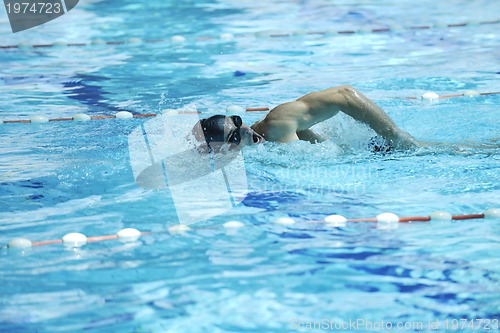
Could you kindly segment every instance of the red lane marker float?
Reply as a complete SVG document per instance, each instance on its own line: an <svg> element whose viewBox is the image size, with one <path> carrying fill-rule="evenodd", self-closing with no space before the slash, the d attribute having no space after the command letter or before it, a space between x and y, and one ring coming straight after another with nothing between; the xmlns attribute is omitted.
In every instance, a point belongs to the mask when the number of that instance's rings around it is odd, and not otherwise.
<svg viewBox="0 0 500 333"><path fill-rule="evenodd" d="M412 26L409 28L415 30L420 29L431 29L431 26Z"/></svg>
<svg viewBox="0 0 500 333"><path fill-rule="evenodd" d="M142 118L151 117L155 117L158 115L156 114L134 114L134 116L133 114L134 118Z"/></svg>
<svg viewBox="0 0 500 333"><path fill-rule="evenodd" d="M485 215L483 214L470 214L466 215L453 215L452 218L454 220L462 220L477 219L481 219L485 217Z"/></svg>
<svg viewBox="0 0 500 333"><path fill-rule="evenodd" d="M93 116L90 118L94 120L105 119L110 119L115 118L114 114L113 116Z"/></svg>
<svg viewBox="0 0 500 333"><path fill-rule="evenodd" d="M489 95L493 95L500 94L500 92L486 92L484 93L480 93L481 96Z"/></svg>
<svg viewBox="0 0 500 333"><path fill-rule="evenodd" d="M58 244L62 243L62 240L58 239L59 240L51 240L35 242L32 242L32 246L42 246L47 245Z"/></svg>
<svg viewBox="0 0 500 333"><path fill-rule="evenodd" d="M492 20L494 21L489 21L479 22L479 24L496 24L500 22L500 20Z"/></svg>
<svg viewBox="0 0 500 333"><path fill-rule="evenodd" d="M399 218L399 221L402 222L426 222L431 220L432 219L428 216L424 217L425 216L416 216L414 217L403 217Z"/></svg>
<svg viewBox="0 0 500 333"><path fill-rule="evenodd" d="M111 240L118 239L118 236L116 235L107 235L105 236L99 236L89 237L87 238L87 242L98 242L107 240Z"/></svg>
<svg viewBox="0 0 500 333"><path fill-rule="evenodd" d="M354 34L357 32L353 30L345 30L343 31L339 31L336 33L341 34Z"/></svg>
<svg viewBox="0 0 500 333"><path fill-rule="evenodd" d="M348 222L352 222L356 223L361 222L377 222L377 219L375 218L361 218L359 219L348 219Z"/></svg>
<svg viewBox="0 0 500 333"><path fill-rule="evenodd" d="M246 111L249 112L267 111L269 111L269 108L265 107L259 107L255 108L246 108Z"/></svg>
<svg viewBox="0 0 500 333"><path fill-rule="evenodd" d="M384 32L388 32L392 30L389 28L377 28L375 29L370 30L374 33Z"/></svg>
<svg viewBox="0 0 500 333"><path fill-rule="evenodd" d="M72 118L57 118L49 119L49 122L62 121L71 121L75 119L71 117Z"/></svg>
<svg viewBox="0 0 500 333"><path fill-rule="evenodd" d="M466 96L463 93L461 94L457 94L443 95L439 96L440 99L444 99L458 97Z"/></svg>
<svg viewBox="0 0 500 333"><path fill-rule="evenodd" d="M467 25L467 23L459 23L457 24L449 24L446 26L451 27L462 27Z"/></svg>
<svg viewBox="0 0 500 333"><path fill-rule="evenodd" d="M5 123L31 123L31 120L4 120L6 121L2 121Z"/></svg>

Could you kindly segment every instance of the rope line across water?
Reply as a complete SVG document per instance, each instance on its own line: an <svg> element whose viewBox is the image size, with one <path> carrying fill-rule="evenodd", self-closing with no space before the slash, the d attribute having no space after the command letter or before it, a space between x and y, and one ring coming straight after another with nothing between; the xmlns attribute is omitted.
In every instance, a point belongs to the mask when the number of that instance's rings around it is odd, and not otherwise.
<svg viewBox="0 0 500 333"><path fill-rule="evenodd" d="M72 117L50 118L43 116L33 116L29 119L8 119L4 120L0 119L0 124L25 123L40 123L66 121L83 121L109 119L122 119L145 118L155 117L159 115L154 113L142 114L133 114L127 111L121 111L114 115L102 115L90 116L86 114L78 114ZM469 90L461 93L446 95L441 95L441 96L434 92L427 92L418 97L406 97L409 99L418 99L430 101L435 101L441 99L445 99L461 97L470 97L496 95L500 94L500 92L485 92L481 93L474 90ZM266 112L271 109L267 107L253 107L243 108L239 106L234 105L226 107L226 112L231 113L252 112ZM169 109L162 112L166 114L202 114L198 111L180 111Z"/></svg>
<svg viewBox="0 0 500 333"><path fill-rule="evenodd" d="M331 215L326 217L322 220L306 220L301 222L311 224L315 223L322 224L327 227L344 227L349 223L359 223L363 222L376 223L378 229L396 229L399 223L424 222L437 221L459 221L477 219L493 219L500 220L500 208L491 208L480 214L452 215L447 212L440 211L434 212L427 216L400 217L392 213L383 213L371 218L348 219L340 215ZM96 236L88 237L80 233L71 233L64 235L61 239L37 241L33 242L25 238L15 238L10 240L7 245L7 248L14 249L24 249L35 247L58 244L62 244L67 247L72 248L78 248L83 246L88 243L92 243L113 240L118 240L124 243L132 243L137 241L141 236L158 234L163 232L142 232L133 228L126 228L113 235ZM206 227L192 228L186 225L181 224L169 227L167 231L172 234L180 234L188 231L192 229L214 229ZM282 217L272 221L277 225L290 226L294 225L298 222L289 217ZM236 221L228 221L221 226L226 229L238 229L246 226L242 222Z"/></svg>
<svg viewBox="0 0 500 333"><path fill-rule="evenodd" d="M369 29L345 30L313 31L308 32L301 30L295 31L290 33L286 32L280 33L261 31L253 34L245 34L233 35L228 33L224 33L216 37L204 36L196 38L196 41L210 41L215 40L230 41L241 37L252 36L259 37L282 38L312 35L330 36L337 35L351 35L367 33L380 33L420 30L426 30L436 28L454 28L471 26L497 24L500 23L500 19L487 21L471 21L459 23L453 23L449 24L441 23L423 25L419 25L403 27L382 27ZM99 39L84 43L82 42L59 42L39 44L22 43L15 45L0 45L0 49L23 49L34 48L69 47L81 47L93 45L119 45L149 43L161 43L165 42L178 43L182 43L187 41L186 37L179 35L175 35L167 39L144 39L133 37L126 40L106 41Z"/></svg>

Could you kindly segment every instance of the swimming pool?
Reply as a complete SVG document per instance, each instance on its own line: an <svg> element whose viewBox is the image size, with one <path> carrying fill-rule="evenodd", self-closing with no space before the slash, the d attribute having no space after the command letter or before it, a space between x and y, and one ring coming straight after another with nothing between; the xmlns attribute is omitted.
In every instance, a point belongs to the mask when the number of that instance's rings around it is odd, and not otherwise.
<svg viewBox="0 0 500 333"><path fill-rule="evenodd" d="M492 330L500 315L499 220L495 219L399 224L399 228L387 230L374 223L350 223L340 229L316 222L335 213L354 219L392 211L400 216L427 215L435 211L469 214L500 206L500 185L497 111L500 104L499 94L434 100L407 99L431 91L443 95L470 91L500 92L498 65L498 4L490 1L454 1L450 3L395 1L301 1L231 2L222 0L191 2L159 1L85 2L55 21L24 33L11 34L3 8L0 17L1 44L23 46L0 49L0 119L26 119L39 114L53 119L83 113L93 116L112 115L123 109L135 114L160 113L168 108L186 113L182 119L225 112L227 106L272 107L313 91L350 83L382 106L400 127L420 140L451 143L455 145L376 155L365 148L372 132L342 115L317 127L333 140L317 145L301 142L282 144L265 143L242 151L248 192L242 203L224 213L192 225L187 233L173 234L163 231L179 223L170 192L140 188L136 183L129 136L155 119L104 119L87 122L1 123L0 170L0 332L278 332L344 330L356 328L362 332L393 327L393 331L432 330L462 330L484 329L488 319ZM112 235L125 227L153 233L132 244L111 240L91 243L74 250L57 243L17 252L2 245L19 236L35 241L60 239L65 234L79 232L89 236ZM210 213L205 203L218 203L208 194L190 202L192 210ZM264 112L244 112L240 114L248 124L263 117ZM237 220L246 226L234 231L222 227L223 223ZM272 223L276 218L288 216L298 222L287 226ZM87 44L79 46L30 47L57 42ZM178 127L188 131L188 120ZM432 24L428 29L410 28Z"/></svg>

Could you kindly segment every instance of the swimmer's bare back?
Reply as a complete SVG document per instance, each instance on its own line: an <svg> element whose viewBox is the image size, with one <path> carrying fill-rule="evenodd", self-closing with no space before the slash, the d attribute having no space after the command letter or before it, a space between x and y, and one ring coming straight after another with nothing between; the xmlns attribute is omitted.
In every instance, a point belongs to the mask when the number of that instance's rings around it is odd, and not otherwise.
<svg viewBox="0 0 500 333"><path fill-rule="evenodd" d="M310 93L292 102L281 104L272 110L261 120L253 124L251 128L264 137L266 141L287 142L301 140L313 142L323 142L323 138L309 128L314 125L332 117L340 111L369 126L378 134L388 140L397 148L410 148L418 146L418 142L409 134L399 129L389 116L377 105L361 93L349 85L344 85Z"/></svg>

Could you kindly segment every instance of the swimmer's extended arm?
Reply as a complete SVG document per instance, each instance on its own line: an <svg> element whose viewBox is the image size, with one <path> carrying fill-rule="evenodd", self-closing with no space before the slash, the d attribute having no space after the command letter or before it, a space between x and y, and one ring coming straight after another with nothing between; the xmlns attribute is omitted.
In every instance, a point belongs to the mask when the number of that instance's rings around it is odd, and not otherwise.
<svg viewBox="0 0 500 333"><path fill-rule="evenodd" d="M306 95L298 100L307 104L310 109L309 112L312 115L324 115L329 109L341 111L355 119L367 125L371 128L378 134L391 141L397 146L401 148L409 148L418 146L418 142L409 134L399 129L389 116L377 105L357 90L350 86L349 85L332 88Z"/></svg>
<svg viewBox="0 0 500 333"><path fill-rule="evenodd" d="M409 148L418 146L418 142L409 134L399 129L389 116L379 107L365 96L350 86L345 85L307 94L293 102L284 103L271 110L264 119L255 123L251 127L268 141L287 142L299 139L314 142L321 142L325 140L317 135L309 129L314 125L334 116L341 111L372 128L375 132L388 140L392 141L395 146L401 148Z"/></svg>

